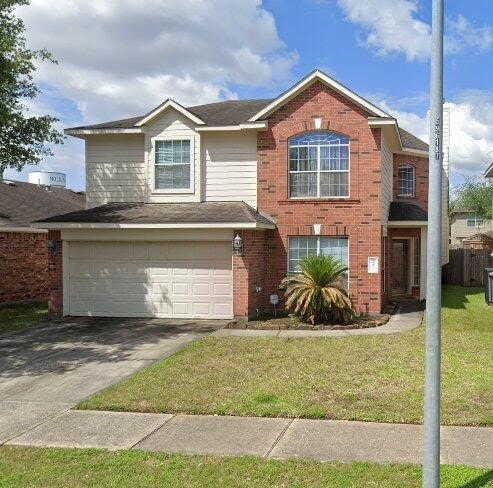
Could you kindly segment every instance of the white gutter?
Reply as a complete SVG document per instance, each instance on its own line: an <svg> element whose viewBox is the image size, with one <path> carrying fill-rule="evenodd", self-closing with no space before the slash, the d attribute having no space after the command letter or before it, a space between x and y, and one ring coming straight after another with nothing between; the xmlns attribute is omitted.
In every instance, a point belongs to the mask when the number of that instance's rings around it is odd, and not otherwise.
<svg viewBox="0 0 493 488"><path fill-rule="evenodd" d="M424 227L428 225L428 221L388 221L387 226L388 227L390 228L395 227Z"/></svg>
<svg viewBox="0 0 493 488"><path fill-rule="evenodd" d="M30 233L47 233L47 229L41 229L30 227L0 227L0 232L9 232Z"/></svg>
<svg viewBox="0 0 493 488"><path fill-rule="evenodd" d="M160 223L151 224L139 223L135 224L127 223L86 223L48 222L46 223L41 222L32 224L33 228L40 229L276 229L275 223L269 224L255 222L241 223L187 223Z"/></svg>
<svg viewBox="0 0 493 488"><path fill-rule="evenodd" d="M77 136L86 135L95 135L118 134L143 134L143 130L140 128L109 128L107 129L101 128L99 129L65 129L64 132L67 135Z"/></svg>
<svg viewBox="0 0 493 488"><path fill-rule="evenodd" d="M198 132L221 131L236 131L253 129L254 130L260 130L267 129L267 121L259 121L261 122L243 123L238 125L222 126L202 126L194 128Z"/></svg>

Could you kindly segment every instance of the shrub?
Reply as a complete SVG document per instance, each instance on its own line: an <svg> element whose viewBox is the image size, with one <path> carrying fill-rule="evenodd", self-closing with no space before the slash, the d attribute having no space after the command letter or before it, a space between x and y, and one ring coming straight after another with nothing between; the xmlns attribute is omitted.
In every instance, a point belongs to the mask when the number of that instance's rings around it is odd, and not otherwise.
<svg viewBox="0 0 493 488"><path fill-rule="evenodd" d="M288 276L282 280L281 285L286 288L286 308L293 311L304 320L314 325L322 321L334 322L347 324L355 320L356 314L353 308L351 300L345 287L343 277L348 269L342 262L330 256L316 255L310 255L303 259L299 265L300 273Z"/></svg>

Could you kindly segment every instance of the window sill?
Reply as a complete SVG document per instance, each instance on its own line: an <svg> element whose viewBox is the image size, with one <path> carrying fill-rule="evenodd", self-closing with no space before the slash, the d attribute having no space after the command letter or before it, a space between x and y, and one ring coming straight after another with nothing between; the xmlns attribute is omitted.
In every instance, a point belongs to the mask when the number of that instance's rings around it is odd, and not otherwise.
<svg viewBox="0 0 493 488"><path fill-rule="evenodd" d="M151 190L151 195L172 195L183 194L190 195L195 193L195 189L170 189L162 190L155 189Z"/></svg>
<svg viewBox="0 0 493 488"><path fill-rule="evenodd" d="M278 203L282 205L291 204L318 204L322 203L326 204L328 203L343 204L357 204L361 203L361 199L341 198L315 198L317 199L309 198L294 198L292 199L279 200Z"/></svg>

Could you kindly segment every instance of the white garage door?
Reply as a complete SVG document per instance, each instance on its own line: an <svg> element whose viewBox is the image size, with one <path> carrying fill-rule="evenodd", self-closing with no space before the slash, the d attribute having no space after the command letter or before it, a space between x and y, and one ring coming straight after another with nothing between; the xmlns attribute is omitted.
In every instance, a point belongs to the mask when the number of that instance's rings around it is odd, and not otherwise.
<svg viewBox="0 0 493 488"><path fill-rule="evenodd" d="M69 315L81 316L163 317L186 318L231 318L233 314L232 307L232 263L230 242L85 242L75 241L69 243L68 262Z"/></svg>

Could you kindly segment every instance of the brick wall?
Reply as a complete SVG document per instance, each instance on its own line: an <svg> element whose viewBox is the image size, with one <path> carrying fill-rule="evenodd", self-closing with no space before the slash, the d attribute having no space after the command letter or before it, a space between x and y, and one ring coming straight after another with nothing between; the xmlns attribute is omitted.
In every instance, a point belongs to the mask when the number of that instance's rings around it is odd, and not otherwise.
<svg viewBox="0 0 493 488"><path fill-rule="evenodd" d="M278 292L277 287L287 271L287 242L289 236L313 234L313 224L322 224L321 236L349 236L350 291L357 309L362 312L379 312L383 304L381 274L367 274L367 258L371 256L382 257L381 194L381 129L371 129L368 124L368 113L320 82L316 82L303 92L271 115L268 120L269 130L258 133L258 203L260 210L277 218L277 231L266 234L266 249L268 253L266 267L268 274L265 278L265 297ZM322 117L322 128L339 132L350 136L350 197L346 199L288 200L288 140L291 136L314 129L314 117Z"/></svg>
<svg viewBox="0 0 493 488"><path fill-rule="evenodd" d="M399 154L394 154L393 175L393 199L396 201L408 201L414 203L427 210L428 206L428 157L418 157ZM415 168L415 197L398 197L398 167L402 164L409 164Z"/></svg>
<svg viewBox="0 0 493 488"><path fill-rule="evenodd" d="M48 280L49 293L48 306L50 315L55 316L59 316L63 315L63 267L62 244L60 231L54 230L50 230L48 233L48 239L55 241L55 251L49 253Z"/></svg>
<svg viewBox="0 0 493 488"><path fill-rule="evenodd" d="M0 232L0 272L2 279L0 286L0 303L9 302L36 301L46 300L48 295L47 280L48 256L46 243L47 235L43 233L19 232Z"/></svg>
<svg viewBox="0 0 493 488"><path fill-rule="evenodd" d="M268 254L267 243L267 234L272 231L235 230L235 237L238 233L243 240L244 246L244 256L238 256L234 253L233 262L233 275L234 301L233 305L235 317L254 317L256 313L265 311L267 304L267 300L264 289L266 276L269 272L267 261ZM262 288L257 292L256 287Z"/></svg>

